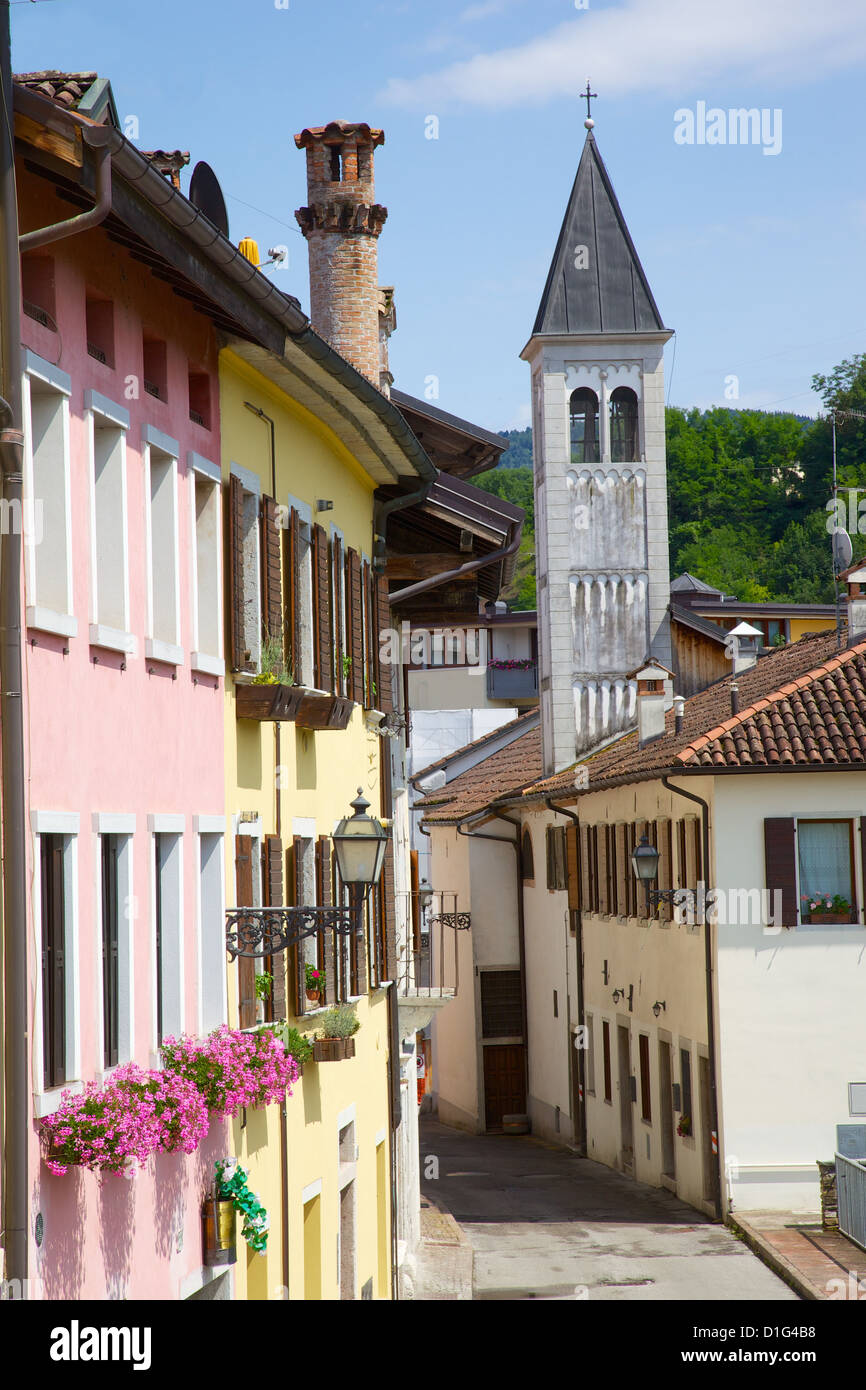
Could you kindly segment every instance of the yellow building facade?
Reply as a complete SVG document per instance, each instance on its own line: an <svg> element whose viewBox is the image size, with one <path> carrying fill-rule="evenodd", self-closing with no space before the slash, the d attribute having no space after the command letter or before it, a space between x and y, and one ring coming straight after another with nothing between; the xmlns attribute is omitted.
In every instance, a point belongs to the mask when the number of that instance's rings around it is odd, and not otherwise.
<svg viewBox="0 0 866 1390"><path fill-rule="evenodd" d="M225 691L225 747L227 830L226 896L228 907L337 902L329 837L361 787L374 816L388 815L388 788L383 799L382 770L389 743L375 732L376 671L375 576L372 567L375 469L362 463L335 428L295 395L286 359L237 343L222 350L220 365L221 423L228 634ZM308 1062L286 1103L243 1113L233 1121L234 1152L271 1219L267 1251L253 1254L238 1237L235 1297L258 1300L392 1297L392 1180L389 1010L384 890L368 915L365 958L358 960L330 934L262 962L232 961L228 967L228 1023L245 1028L284 1017L302 1032L314 1037L322 1009L303 995L304 959L316 965L329 950L330 998L352 1001L359 1021L353 1058ZM323 670L330 660L331 726L316 728L329 693L310 695L313 719L244 717L242 702L281 688L252 682L272 659L281 635L294 682L314 691L327 683ZM320 605L327 587L332 627L323 633ZM270 993L260 977L263 968L275 978ZM275 604L282 609L282 633L276 633ZM281 596L274 598L275 572L281 577Z"/></svg>

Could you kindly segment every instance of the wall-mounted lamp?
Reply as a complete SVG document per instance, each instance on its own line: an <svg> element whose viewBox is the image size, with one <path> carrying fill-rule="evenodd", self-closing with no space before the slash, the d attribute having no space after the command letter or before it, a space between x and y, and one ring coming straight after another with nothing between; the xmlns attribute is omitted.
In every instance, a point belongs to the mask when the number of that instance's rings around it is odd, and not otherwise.
<svg viewBox="0 0 866 1390"><path fill-rule="evenodd" d="M614 1003L618 1003L621 999L625 997L625 992L624 988L617 988L613 990L612 995Z"/></svg>
<svg viewBox="0 0 866 1390"><path fill-rule="evenodd" d="M666 1001L656 1001L652 1007L652 1011L657 1018L661 1012L666 1010Z"/></svg>

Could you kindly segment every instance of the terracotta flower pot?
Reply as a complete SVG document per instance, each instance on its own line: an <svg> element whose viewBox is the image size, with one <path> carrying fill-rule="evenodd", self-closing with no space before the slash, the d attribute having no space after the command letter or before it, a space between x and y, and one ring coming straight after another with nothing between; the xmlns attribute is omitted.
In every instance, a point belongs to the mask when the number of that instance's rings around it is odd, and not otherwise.
<svg viewBox="0 0 866 1390"><path fill-rule="evenodd" d="M306 990L306 998L312 1002L318 1002L320 998L320 991L316 989L312 989L308 987Z"/></svg>

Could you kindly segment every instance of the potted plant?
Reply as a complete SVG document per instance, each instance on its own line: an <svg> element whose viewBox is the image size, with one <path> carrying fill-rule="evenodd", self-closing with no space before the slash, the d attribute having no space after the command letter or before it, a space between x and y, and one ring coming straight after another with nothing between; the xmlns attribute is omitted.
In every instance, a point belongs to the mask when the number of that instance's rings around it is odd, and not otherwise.
<svg viewBox="0 0 866 1390"><path fill-rule="evenodd" d="M802 895L802 901L806 906L811 924L818 924L850 923L851 919L851 904L845 897L840 894L819 893L810 895L806 894Z"/></svg>
<svg viewBox="0 0 866 1390"><path fill-rule="evenodd" d="M677 1134L681 1137L690 1137L692 1134L692 1124L690 1116L682 1114L677 1126Z"/></svg>
<svg viewBox="0 0 866 1390"><path fill-rule="evenodd" d="M321 1018L321 1030L316 1036L314 1043L314 1058L319 1062L345 1059L355 1056L355 1047L354 1036L360 1025L353 1006L346 1004L330 1007Z"/></svg>
<svg viewBox="0 0 866 1390"><path fill-rule="evenodd" d="M307 961L305 965L305 978L306 998L312 1002L318 1002L324 997L325 989L325 973Z"/></svg>
<svg viewBox="0 0 866 1390"><path fill-rule="evenodd" d="M237 717L266 721L285 720L293 718L306 692L304 687L294 684L292 669L285 664L282 643L279 639L266 634L261 645L259 670L249 684L236 684L235 691Z"/></svg>

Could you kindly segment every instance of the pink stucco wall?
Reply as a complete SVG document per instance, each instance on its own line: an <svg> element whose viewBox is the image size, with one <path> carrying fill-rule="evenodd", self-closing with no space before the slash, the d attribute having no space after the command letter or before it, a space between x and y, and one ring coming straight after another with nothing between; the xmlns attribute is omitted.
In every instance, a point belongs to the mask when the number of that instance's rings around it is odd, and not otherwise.
<svg viewBox="0 0 866 1390"><path fill-rule="evenodd" d="M100 950L97 928L98 861L93 812L134 813L134 1061L146 1067L153 1061L153 959L149 813L183 814L184 1015L186 1031L196 1032L198 1013L196 930L198 858L192 817L224 814L222 680L190 671L192 639L188 449L218 462L217 348L212 323L100 229L44 248L54 261L57 333L23 316L23 344L71 376L72 536L77 637L65 639L33 631L27 633L26 670L28 810L78 812L78 885L81 1081L99 1076ZM160 1156L132 1181L71 1170L66 1177L53 1177L41 1161L35 1119L31 1148L32 1216L43 1213L43 1247L31 1246L31 1272L47 1298L175 1298L201 1267L200 1204L216 1156L225 1150L225 1125L214 1121L209 1138L194 1156ZM89 646L90 530L87 439L83 418L84 392L92 388L130 411L127 457L130 629L137 639L137 655L127 658ZM180 441L178 480L181 634L186 664L176 669L145 659L146 605L145 501L141 441L145 423ZM87 353L85 330L85 288L97 289L114 301L115 367L104 366ZM142 375L142 329L167 341L168 400L164 403L143 392L129 400L125 378ZM190 365L211 375L211 430L190 422L187 375ZM23 226L40 225L70 213L68 206L51 202L23 176ZM40 925L31 911L31 1004L35 995Z"/></svg>

